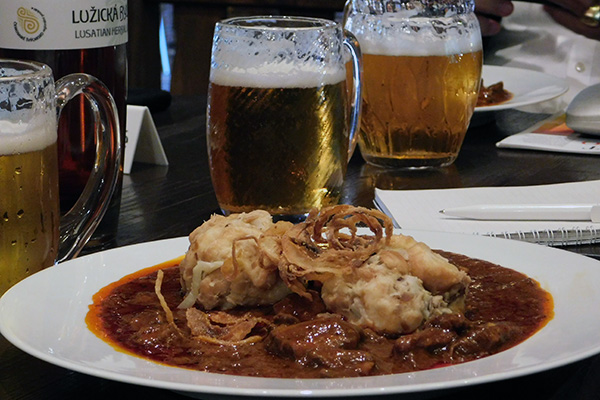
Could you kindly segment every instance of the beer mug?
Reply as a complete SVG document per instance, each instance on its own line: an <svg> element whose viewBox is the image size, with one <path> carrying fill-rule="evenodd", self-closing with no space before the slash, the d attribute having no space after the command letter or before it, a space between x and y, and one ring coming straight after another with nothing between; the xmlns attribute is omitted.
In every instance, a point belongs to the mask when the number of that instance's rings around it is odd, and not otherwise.
<svg viewBox="0 0 600 400"><path fill-rule="evenodd" d="M51 69L46 65L34 62L0 59L0 295L20 280L46 267L78 255L103 216L117 181L121 148L115 104L105 86L93 77L83 74L73 74L58 80L55 85ZM61 217L59 207L57 124L60 111L69 100L79 94L83 94L90 100L96 120L96 162L88 183L81 197L69 212Z"/></svg>
<svg viewBox="0 0 600 400"><path fill-rule="evenodd" d="M246 212L256 209L268 210L276 219L301 220L310 210L338 203L360 115L360 51L354 37L345 34L340 24L330 20L302 17L257 17L232 18L216 24L213 41L207 112L207 140L212 181L219 204L224 214ZM352 91L346 85L346 57L349 52L352 58L354 75Z"/></svg>
<svg viewBox="0 0 600 400"><path fill-rule="evenodd" d="M344 27L353 33L359 41L363 56L363 108L358 143L362 156L368 163L384 167L411 168L440 167L450 165L458 155L477 101L482 69L482 42L479 24L474 12L474 0L410 0L393 2L381 0L350 0L346 5Z"/></svg>

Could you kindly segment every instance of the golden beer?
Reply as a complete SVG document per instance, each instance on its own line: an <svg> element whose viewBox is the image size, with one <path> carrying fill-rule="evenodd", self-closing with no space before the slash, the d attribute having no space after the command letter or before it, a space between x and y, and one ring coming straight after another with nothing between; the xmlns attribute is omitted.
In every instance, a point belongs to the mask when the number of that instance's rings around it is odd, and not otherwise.
<svg viewBox="0 0 600 400"><path fill-rule="evenodd" d="M51 145L42 144L42 148L7 154L3 154L0 143L0 295L17 282L34 273L53 264L56 258L59 238L58 229L59 217L57 145L55 141ZM0 131L0 137L4 132Z"/></svg>
<svg viewBox="0 0 600 400"><path fill-rule="evenodd" d="M346 86L342 69L341 80L336 83L320 85L313 87L274 87L230 86L223 82L211 82L209 87L208 140L212 179L218 202L225 212L245 212L257 209L264 209L275 215L303 215L315 207L319 208L338 203L347 165L348 153L348 127Z"/></svg>
<svg viewBox="0 0 600 400"><path fill-rule="evenodd" d="M404 55L392 56L373 54L363 54L363 108L360 134L358 139L361 152L366 161L382 166L405 167L449 166L455 159L461 146L477 101L482 63L482 51L448 55L430 55L420 56Z"/></svg>

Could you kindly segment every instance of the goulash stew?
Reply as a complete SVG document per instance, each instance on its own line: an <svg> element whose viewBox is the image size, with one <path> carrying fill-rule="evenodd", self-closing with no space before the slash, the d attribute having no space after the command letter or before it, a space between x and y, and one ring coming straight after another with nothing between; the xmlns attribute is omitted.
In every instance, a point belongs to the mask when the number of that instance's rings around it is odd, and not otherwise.
<svg viewBox="0 0 600 400"><path fill-rule="evenodd" d="M391 220L379 211L349 206L336 206L312 213L304 223L294 225L284 222L273 223L269 213L258 211L226 217L214 216L190 234L190 247L182 260L140 271L108 286L95 295L86 320L90 329L118 349L160 363L188 369L234 375L291 378L336 378L400 373L461 363L498 353L525 340L546 324L553 315L552 298L537 282L521 273L481 260L430 248L409 236L393 234ZM356 228L369 227L369 235Z"/></svg>

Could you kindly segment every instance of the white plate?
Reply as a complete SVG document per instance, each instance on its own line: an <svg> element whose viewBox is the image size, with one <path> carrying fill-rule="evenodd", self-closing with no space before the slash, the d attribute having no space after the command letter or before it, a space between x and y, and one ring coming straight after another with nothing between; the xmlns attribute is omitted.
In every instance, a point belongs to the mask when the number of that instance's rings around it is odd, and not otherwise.
<svg viewBox="0 0 600 400"><path fill-rule="evenodd" d="M600 308L592 305L600 304L600 262L566 251L521 242L477 236L430 232L404 231L436 248L453 251L494 262L523 272L537 280L555 297L555 316L544 328L524 342L508 350L486 358L453 366L411 373L372 377L336 379L273 379L231 376L194 371L164 366L116 351L89 331L84 321L93 294L103 287L135 271L175 258L187 251L187 238L172 239L119 248L69 261L37 273L14 286L0 300L0 333L17 347L40 359L78 372L118 381L185 392L194 396L205 395L306 397L326 397L404 394L459 387L520 376L564 365L600 352Z"/></svg>
<svg viewBox="0 0 600 400"><path fill-rule="evenodd" d="M556 77L540 72L531 70L499 66L484 65L482 72L483 81L486 86L502 81L505 89L514 95L512 99L506 102L496 105L476 107L475 112L483 112L503 110L535 104L555 98L565 93L569 87L566 81Z"/></svg>

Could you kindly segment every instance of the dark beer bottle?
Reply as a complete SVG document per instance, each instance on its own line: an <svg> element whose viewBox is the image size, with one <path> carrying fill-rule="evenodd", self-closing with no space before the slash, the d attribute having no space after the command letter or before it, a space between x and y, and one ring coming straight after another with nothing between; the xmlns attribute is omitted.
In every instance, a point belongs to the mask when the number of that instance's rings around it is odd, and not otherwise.
<svg viewBox="0 0 600 400"><path fill-rule="evenodd" d="M53 69L55 80L71 73L87 73L101 80L108 88L116 101L120 122L121 142L125 144L126 121L127 71L127 0L0 0L0 57L33 60L47 64ZM60 171L60 198L62 212L68 210L81 194L94 164L95 154L93 117L83 95L77 100L67 105L62 113L58 140ZM103 220L90 241L88 246L101 246L109 244L116 234L120 204L122 180L122 166L118 187Z"/></svg>

